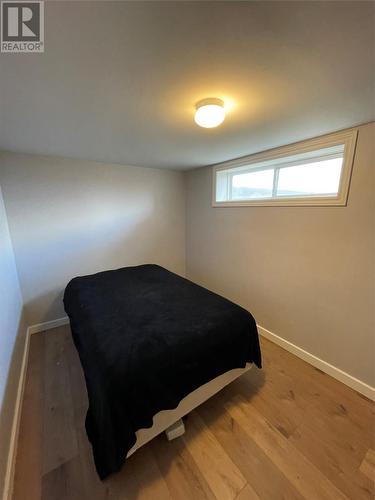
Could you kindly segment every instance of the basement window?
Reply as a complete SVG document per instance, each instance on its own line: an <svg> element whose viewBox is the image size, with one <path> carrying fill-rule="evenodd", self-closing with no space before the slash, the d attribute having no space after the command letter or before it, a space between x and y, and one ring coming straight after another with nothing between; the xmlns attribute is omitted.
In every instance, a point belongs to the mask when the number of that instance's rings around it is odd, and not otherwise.
<svg viewBox="0 0 375 500"><path fill-rule="evenodd" d="M282 147L236 160L223 163L213 167L213 206L273 206L346 205L357 136L357 129L344 132L336 133L287 146Z"/></svg>

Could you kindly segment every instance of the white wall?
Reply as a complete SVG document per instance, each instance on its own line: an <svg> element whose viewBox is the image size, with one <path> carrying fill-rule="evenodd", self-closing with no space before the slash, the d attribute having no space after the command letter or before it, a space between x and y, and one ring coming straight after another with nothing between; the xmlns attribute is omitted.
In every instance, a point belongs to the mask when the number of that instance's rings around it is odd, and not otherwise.
<svg viewBox="0 0 375 500"><path fill-rule="evenodd" d="M360 127L347 207L260 207L212 208L211 203L211 168L203 168L189 172L187 182L187 277L231 299L252 311L259 324L288 341L374 387L374 150L375 125L369 124Z"/></svg>
<svg viewBox="0 0 375 500"><path fill-rule="evenodd" d="M7 153L0 153L0 181L2 185L25 307L31 325L65 316L62 301L63 290L71 277L92 273L103 270L144 263L157 263L181 275L185 274L185 186L183 174L178 172L56 158Z"/></svg>
<svg viewBox="0 0 375 500"><path fill-rule="evenodd" d="M72 277L107 269L150 262L157 263L180 274L185 274L185 248L188 277L248 308L260 324L289 341L369 384L374 384L374 124L361 126L347 207L276 207L211 208L211 168L203 168L184 174L171 171L0 152L0 178L5 206L0 192L0 447L0 493L4 475L26 323L22 309L23 296L29 325L65 316L61 298L65 286ZM185 205L185 180L187 184L187 213Z"/></svg>
<svg viewBox="0 0 375 500"><path fill-rule="evenodd" d="M13 252L12 244L9 232L6 213L0 187L0 315L0 498L3 488L10 437L18 379L21 357L22 349L16 349L16 345L20 343L20 337L26 332L22 320L22 300Z"/></svg>

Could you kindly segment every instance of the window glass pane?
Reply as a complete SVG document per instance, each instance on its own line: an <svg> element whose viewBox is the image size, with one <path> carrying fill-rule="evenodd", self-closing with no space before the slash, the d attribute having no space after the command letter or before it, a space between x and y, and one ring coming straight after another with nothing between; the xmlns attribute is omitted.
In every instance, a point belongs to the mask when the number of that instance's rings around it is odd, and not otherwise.
<svg viewBox="0 0 375 500"><path fill-rule="evenodd" d="M277 187L277 196L294 196L329 195L336 195L338 192L343 158L337 158L335 159L329 159L308 164L282 168L279 171L279 177Z"/></svg>
<svg viewBox="0 0 375 500"><path fill-rule="evenodd" d="M232 180L232 193L231 200L251 199L268 198L272 196L274 172L274 169L268 169L268 170L249 172L241 174L233 175Z"/></svg>
<svg viewBox="0 0 375 500"><path fill-rule="evenodd" d="M213 202L214 206L225 205L241 206L304 205L346 205L357 131L351 132L342 132L342 141L339 134L329 135L325 141L321 138L282 148L226 162L213 167L213 179L214 191Z"/></svg>

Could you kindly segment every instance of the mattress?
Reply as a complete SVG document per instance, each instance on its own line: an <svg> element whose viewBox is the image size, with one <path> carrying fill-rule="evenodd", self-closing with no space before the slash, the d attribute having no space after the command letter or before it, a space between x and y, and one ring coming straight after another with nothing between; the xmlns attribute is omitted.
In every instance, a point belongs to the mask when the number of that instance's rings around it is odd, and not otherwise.
<svg viewBox="0 0 375 500"><path fill-rule="evenodd" d="M96 468L101 480L120 469L127 453L136 443L136 430L151 427L153 417L158 411L176 408L181 400L197 388L231 369L243 367L250 361L261 367L261 357L255 320L248 311L224 298L157 265L148 264L108 271L72 279L65 289L64 306L70 320L72 335L81 360L86 382L89 404L86 420L86 430L92 446Z"/></svg>

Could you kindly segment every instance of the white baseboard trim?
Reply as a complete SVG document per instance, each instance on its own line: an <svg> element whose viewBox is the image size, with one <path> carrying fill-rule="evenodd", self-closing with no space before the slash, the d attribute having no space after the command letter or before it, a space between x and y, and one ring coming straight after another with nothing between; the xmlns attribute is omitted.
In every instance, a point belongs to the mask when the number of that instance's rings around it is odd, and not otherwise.
<svg viewBox="0 0 375 500"><path fill-rule="evenodd" d="M13 492L15 466L17 451L18 438L23 399L28 361L30 341L30 336L36 333L58 327L69 323L68 316L54 320L29 326L26 331L24 347L16 398L10 441L4 487L3 500L11 500Z"/></svg>
<svg viewBox="0 0 375 500"><path fill-rule="evenodd" d="M30 341L30 337L32 334L55 328L69 323L69 317L63 317L58 319L29 326L27 329L19 381L18 385L14 415L8 457L4 491L4 500L11 500L13 489L14 472L17 449L18 436L25 383ZM300 358L331 376L372 400L375 400L375 388L365 383L334 366L264 328L257 324L259 334Z"/></svg>
<svg viewBox="0 0 375 500"><path fill-rule="evenodd" d="M17 450L18 438L21 414L22 404L24 392L28 359L30 340L30 328L27 327L21 365L20 374L17 391L13 420L11 431L6 473L5 477L4 494L4 500L12 500L15 466Z"/></svg>
<svg viewBox="0 0 375 500"><path fill-rule="evenodd" d="M310 353L290 342L273 333L261 326L257 324L259 334L305 361L336 379L372 400L375 401L375 388L356 378L336 367Z"/></svg>
<svg viewBox="0 0 375 500"><path fill-rule="evenodd" d="M69 322L69 318L67 317L64 317L53 320L29 326L29 333L32 334L51 329L68 324Z"/></svg>
<svg viewBox="0 0 375 500"><path fill-rule="evenodd" d="M325 361L299 347L261 326L257 324L258 328L259 334L288 351L343 383L372 400L375 401L375 388L367 384ZM58 319L30 326L29 329L30 334L36 333L58 327L69 323L69 317L63 317Z"/></svg>

